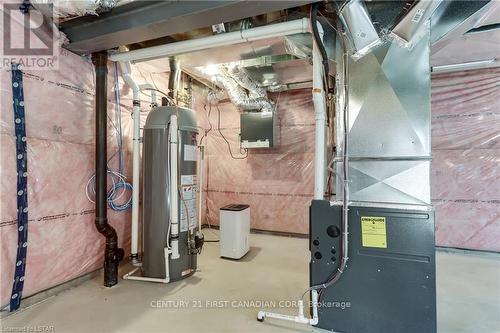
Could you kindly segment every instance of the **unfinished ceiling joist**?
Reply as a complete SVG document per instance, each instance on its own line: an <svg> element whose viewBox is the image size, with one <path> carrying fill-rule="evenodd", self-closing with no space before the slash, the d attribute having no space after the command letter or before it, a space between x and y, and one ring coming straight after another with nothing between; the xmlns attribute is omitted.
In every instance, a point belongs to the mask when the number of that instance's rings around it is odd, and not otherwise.
<svg viewBox="0 0 500 333"><path fill-rule="evenodd" d="M98 16L82 17L62 23L60 27L71 42L65 46L68 50L81 54L90 53L154 39L178 33L186 32L199 28L206 27L223 22L229 22L245 18L308 4L315 1L305 0L254 1L248 0L225 0L221 1L134 1L124 5L113 8L110 12Z"/></svg>

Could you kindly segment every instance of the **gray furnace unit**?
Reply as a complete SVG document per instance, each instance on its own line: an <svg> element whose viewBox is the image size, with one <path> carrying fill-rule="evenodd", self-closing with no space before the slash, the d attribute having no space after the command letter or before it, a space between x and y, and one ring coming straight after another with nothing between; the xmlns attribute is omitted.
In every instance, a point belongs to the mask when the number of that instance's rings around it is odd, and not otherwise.
<svg viewBox="0 0 500 333"><path fill-rule="evenodd" d="M436 331L436 307L434 229L434 213L432 209L422 210L349 206L349 259L347 267L339 280L320 294L317 327L338 332L382 332L386 333L407 332L419 333ZM327 201L315 200L311 206L310 217L311 285L323 284L339 267L341 260L341 232L342 206L334 205Z"/></svg>
<svg viewBox="0 0 500 333"><path fill-rule="evenodd" d="M142 196L143 212L143 276L150 278L158 278L162 279L168 276L171 282L191 275L195 272L197 265L197 255L200 251L204 240L198 230L197 209L197 127L195 113L189 109L172 106L155 107L148 116L143 133L143 192ZM172 192L171 187L171 158L177 159L177 184L173 185L178 188L177 225L170 225L172 220L171 213ZM177 135L172 136L170 132L172 115L176 115L178 126ZM172 151L172 137L177 139L177 151ZM167 254L165 248L170 248L172 252ZM169 266L167 272L166 262Z"/></svg>
<svg viewBox="0 0 500 333"><path fill-rule="evenodd" d="M410 49L388 40L357 61L349 57L347 69L343 66L346 59L341 45L336 48L336 65L345 70L336 72L339 85L343 84L348 91L348 98L338 98L335 110L337 155L333 161L336 198L332 201L312 201L310 214L311 286L333 281L329 286L319 291L318 327L331 331L355 333L379 332L390 333L402 332L425 333L436 332L436 307L434 217L430 194L431 128L429 47L430 43L429 23L420 25L419 37ZM370 5L373 15L384 18L385 13ZM347 215L343 209L345 197L348 203ZM346 266L341 268L343 253ZM343 145L347 136L348 144ZM343 104L348 101L346 110Z"/></svg>

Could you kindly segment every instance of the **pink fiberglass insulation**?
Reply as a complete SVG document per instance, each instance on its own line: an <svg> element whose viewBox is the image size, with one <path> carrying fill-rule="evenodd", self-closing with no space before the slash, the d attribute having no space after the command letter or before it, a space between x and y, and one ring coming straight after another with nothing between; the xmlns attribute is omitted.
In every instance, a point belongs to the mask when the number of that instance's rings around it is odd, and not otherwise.
<svg viewBox="0 0 500 333"><path fill-rule="evenodd" d="M240 115L235 106L227 102L217 105L206 105L206 115L210 110L210 121L212 128L206 139L207 152L205 164L208 175L205 184L208 223L217 225L219 208L230 203L245 203L251 205L251 227L257 229L308 234L308 211L313 191L314 119L310 89L272 95L273 100L277 102L277 110L280 126L280 143L277 148L265 149L249 149L247 158L243 159L239 149ZM235 159L231 157L226 143L218 130L218 122L219 110L221 115L220 130L230 144ZM197 104L204 104L202 97ZM203 106L197 108L199 114Z"/></svg>
<svg viewBox="0 0 500 333"><path fill-rule="evenodd" d="M433 203L436 209L436 245L441 246L494 251L500 251L500 196L500 157L499 153L500 111L500 68L449 74L434 75L432 81L432 125L433 157L431 181ZM303 90L272 96L274 100L278 100L278 111L281 124L281 145L276 149L251 149L247 159L234 159L230 157L227 146L217 130L217 110L213 105L210 118L213 128L207 139L207 165L208 179L205 185L208 222L218 225L218 212L220 207L232 202L247 203L252 206L252 228L308 234L308 211L313 189L314 119L310 91ZM222 132L230 143L234 154L239 156L239 112L229 103L223 103L219 106L222 118Z"/></svg>
<svg viewBox="0 0 500 333"><path fill-rule="evenodd" d="M24 76L28 155L29 242L24 297L83 275L102 266L104 239L96 230L94 224L94 205L86 199L85 186L94 169L94 72L90 60L62 51L57 71L25 71ZM495 251L500 251L499 203L500 183L498 138L500 131L499 93L500 69L437 75L432 79L433 137L432 195L436 210L437 245ZM203 220L217 225L219 208L230 203L247 203L251 205L252 228L303 234L308 234L308 208L313 195L314 118L310 89L275 94L270 97L276 102L280 126L280 145L271 149L251 149L246 159L231 159L227 145L218 129L218 117L220 109L220 130L228 141L236 158L241 156L239 148L239 112L230 102L222 102L218 105L205 105L205 91L196 87L194 103L200 128L200 137L212 126L205 139ZM15 141L13 135L12 93L9 68L0 70L1 109L0 121L1 185L0 242L0 304L6 304L10 296L17 242ZM132 123L130 114L132 101L130 88L119 77L120 107L124 138L125 174L130 179L131 173ZM113 67L110 63L108 81L108 153L110 168L117 169L115 130L113 124L116 108L113 84ZM109 221L117 229L120 246L129 252L130 232L130 212L116 212L109 210ZM133 74L139 83L153 83L166 92L168 76L153 73L155 68L147 64L133 67ZM149 95L142 94L142 110L149 110ZM140 118L143 124L148 112L143 112Z"/></svg>
<svg viewBox="0 0 500 333"><path fill-rule="evenodd" d="M102 267L105 238L96 231L94 224L94 205L86 199L85 185L94 171L94 94L95 76L91 60L63 51L59 55L59 70L27 71L23 72L28 154L28 197L29 219L28 250L24 291L24 297L70 280ZM0 70L1 110L0 120L1 186L0 238L1 242L0 265L0 304L7 304L11 291L17 244L16 170L14 124L12 104L11 73L9 67ZM132 121L130 113L132 109L131 90L118 75L121 98L121 116L124 140L125 175L131 180ZM117 107L114 91L114 66L109 62L108 89L108 154L110 168L117 170L117 144L114 125ZM117 230L120 246L129 252L131 211L119 212L108 210L109 223ZM133 73L139 83L152 80L146 65L133 67ZM154 75L154 80L159 89L167 89L168 75ZM145 94L141 95L143 111L149 110L149 96ZM140 120L144 122L148 112L144 112ZM109 178L107 186L112 186Z"/></svg>
<svg viewBox="0 0 500 333"><path fill-rule="evenodd" d="M500 68L435 75L432 79L432 141L433 157L431 179L433 203L436 209L436 244L442 246L491 251L500 251L500 91Z"/></svg>

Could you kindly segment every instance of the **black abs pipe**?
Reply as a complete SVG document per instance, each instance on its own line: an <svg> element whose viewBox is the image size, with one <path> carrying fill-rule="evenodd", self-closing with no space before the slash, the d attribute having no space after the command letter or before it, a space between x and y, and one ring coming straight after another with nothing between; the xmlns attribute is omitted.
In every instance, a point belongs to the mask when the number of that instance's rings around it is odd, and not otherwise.
<svg viewBox="0 0 500 333"><path fill-rule="evenodd" d="M123 259L124 253L123 249L118 248L117 235L114 228L108 224L107 215L107 72L107 54L103 52L92 54L92 60L95 67L96 79L95 115L96 119L95 152L95 206L96 210L95 223L97 229L106 239L104 258L104 286L111 287L118 283L118 264Z"/></svg>

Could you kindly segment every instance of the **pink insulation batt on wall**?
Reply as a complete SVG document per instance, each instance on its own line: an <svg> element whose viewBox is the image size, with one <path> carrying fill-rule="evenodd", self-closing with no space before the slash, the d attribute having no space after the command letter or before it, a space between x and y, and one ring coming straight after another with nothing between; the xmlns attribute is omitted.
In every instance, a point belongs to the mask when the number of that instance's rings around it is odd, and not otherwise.
<svg viewBox="0 0 500 333"><path fill-rule="evenodd" d="M500 68L436 75L432 77L432 141L433 157L431 179L433 203L436 209L436 245L443 246L500 252Z"/></svg>
<svg viewBox="0 0 500 333"><path fill-rule="evenodd" d="M448 247L493 251L500 251L500 145L500 68L436 75L432 79L432 130L433 156L431 182L433 203L436 209L436 245ZM251 204L252 228L308 234L308 210L313 190L314 121L310 90L303 90L282 94L278 101L278 110L281 126L281 145L273 149L256 149L250 151L247 159L235 160L230 157L225 143L216 129L210 132L207 147L208 183L204 185L207 192L208 220L211 224L218 224L218 209L224 205L235 202ZM239 115L237 110L228 102L220 106L222 118L222 132L230 141L233 151L238 152ZM211 109L211 125L217 125L217 110Z"/></svg>
<svg viewBox="0 0 500 333"><path fill-rule="evenodd" d="M95 118L94 113L95 93L94 84L95 76L93 66L90 60L65 51L60 51L58 70L24 71L23 75L26 119L28 170L28 217L29 221L28 244L24 297L70 280L102 267L105 238L97 232L94 223L94 205L86 199L85 186L94 171ZM10 297L14 272L17 242L16 171L16 157L10 68L2 68L0 72L1 108L0 122L1 186L0 238L1 242L0 265L0 304L6 305ZM119 72L119 83L121 98L121 112L124 142L125 175L131 178L132 123L130 114L132 109L131 89L123 83ZM117 141L111 119L115 119L116 106L114 83L114 66L109 62L108 89L108 152L109 164L112 169L117 170ZM108 220L118 233L119 245L129 252L131 211L119 212L108 210ZM161 90L167 88L168 76L155 75L155 82ZM137 65L133 70L138 82L143 83L145 79ZM142 95L142 105L145 112L149 109L150 101L148 95ZM144 123L147 112L141 116Z"/></svg>
<svg viewBox="0 0 500 333"><path fill-rule="evenodd" d="M67 52L61 52L58 71L25 71L24 77L28 156L29 241L24 296L28 296L100 268L103 261L104 237L97 232L94 225L94 205L86 199L85 185L94 171L94 70L89 60ZM500 109L500 69L483 70L432 76L432 133L433 137L432 196L436 209L436 245L500 252L500 165L499 161ZM247 159L239 159L239 110L228 101L215 105L206 104L206 91L197 87L194 93L194 108L197 113L201 137L207 130L203 190L205 196L202 209L204 221L216 226L220 207L230 203L248 203L251 207L251 228L307 235L309 206L313 196L314 115L310 89L270 95L277 104L280 144L272 149L250 149ZM0 70L1 94L0 136L1 202L0 225L0 304L5 305L10 297L17 245L16 174L14 127L10 69ZM124 138L125 173L130 179L132 137L131 106L131 90L119 77L120 107ZM115 130L112 124L117 107L113 82L114 67L110 62L108 81L108 153L110 168L117 168ZM116 212L108 210L109 221L117 231L120 244L128 253L130 240L130 212ZM168 74L154 75L155 67L144 65L133 67L133 75L139 84L153 81L163 91L167 90ZM149 96L142 94L143 110L149 110ZM218 129L218 123L232 150L235 159L229 155L228 146ZM142 117L143 124L148 112L143 112Z"/></svg>
<svg viewBox="0 0 500 333"><path fill-rule="evenodd" d="M242 159L239 147L240 119L238 109L229 102L205 107L210 114L212 129L207 135L205 164L208 175L205 185L208 219L209 224L218 224L219 208L231 203L243 203L251 205L251 227L257 229L305 234L308 233L309 224L308 220L309 206L313 196L314 171L313 167L314 147L314 114L312 104L311 90L292 91L271 96L277 103L277 112L280 126L279 133L281 143L276 148L249 149L247 158ZM231 146L234 158L229 155L228 146L217 129L219 113L221 131Z"/></svg>

